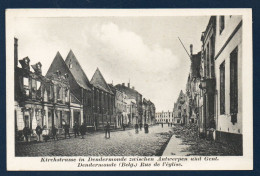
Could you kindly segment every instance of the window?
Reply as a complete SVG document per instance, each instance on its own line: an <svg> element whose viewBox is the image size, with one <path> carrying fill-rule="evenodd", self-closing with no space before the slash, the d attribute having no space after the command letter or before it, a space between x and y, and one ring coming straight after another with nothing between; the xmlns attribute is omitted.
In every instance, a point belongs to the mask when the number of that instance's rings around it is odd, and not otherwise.
<svg viewBox="0 0 260 176"><path fill-rule="evenodd" d="M225 62L223 62L220 66L220 114L225 114Z"/></svg>
<svg viewBox="0 0 260 176"><path fill-rule="evenodd" d="M206 73L207 69L206 64L206 49L204 49L203 54L204 52L203 57L203 64L204 68L203 73L203 77L206 77L207 74Z"/></svg>
<svg viewBox="0 0 260 176"><path fill-rule="evenodd" d="M219 19L219 33L221 34L225 27L225 17L224 16L220 16Z"/></svg>
<svg viewBox="0 0 260 176"><path fill-rule="evenodd" d="M26 96L29 96L30 92L29 94L29 79L27 77L23 77L23 86L25 93Z"/></svg>
<svg viewBox="0 0 260 176"><path fill-rule="evenodd" d="M215 41L213 40L215 40L214 36L211 36L210 41L210 64L211 70L210 68L211 72L210 74L212 79L213 78L215 77L214 64L214 53L215 55L214 51L215 47L214 48Z"/></svg>
<svg viewBox="0 0 260 176"><path fill-rule="evenodd" d="M32 99L35 99L36 97L36 93L37 89L36 80L34 79L32 79Z"/></svg>
<svg viewBox="0 0 260 176"><path fill-rule="evenodd" d="M210 69L209 60L209 42L207 45L206 52L207 50L206 57L206 73L207 71L206 75L208 78L210 74L208 73L210 72L209 67Z"/></svg>
<svg viewBox="0 0 260 176"><path fill-rule="evenodd" d="M42 95L41 92L41 82L40 81L36 81L36 90L37 88L36 97L37 99L41 99Z"/></svg>
<svg viewBox="0 0 260 176"><path fill-rule="evenodd" d="M67 87L65 90L65 102L68 103L69 101L69 89Z"/></svg>
<svg viewBox="0 0 260 176"><path fill-rule="evenodd" d="M62 87L58 86L57 87L57 93L56 91L57 95L57 102L61 103L62 99Z"/></svg>
<svg viewBox="0 0 260 176"><path fill-rule="evenodd" d="M230 55L230 107L231 119L232 123L236 123L237 122L238 104L238 71L237 67L238 67L237 61L238 55L238 50L239 49L235 48Z"/></svg>

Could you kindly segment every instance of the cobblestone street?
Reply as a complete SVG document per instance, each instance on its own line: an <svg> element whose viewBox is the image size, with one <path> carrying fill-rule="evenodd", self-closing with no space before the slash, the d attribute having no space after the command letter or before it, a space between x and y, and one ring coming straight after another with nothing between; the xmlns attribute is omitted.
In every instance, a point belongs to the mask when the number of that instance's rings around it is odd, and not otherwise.
<svg viewBox="0 0 260 176"><path fill-rule="evenodd" d="M85 139L70 137L72 138L66 140L62 139L58 141L52 141L37 143L21 143L17 144L15 148L16 152L16 156L155 156L162 155L163 151L172 135L172 128L166 126L165 125L163 129L161 126L153 126L149 128L149 133L145 134L143 128L137 135L134 129L123 131L117 131L111 132L111 139L106 139L104 133L99 132L90 134L88 133L85 137Z"/></svg>

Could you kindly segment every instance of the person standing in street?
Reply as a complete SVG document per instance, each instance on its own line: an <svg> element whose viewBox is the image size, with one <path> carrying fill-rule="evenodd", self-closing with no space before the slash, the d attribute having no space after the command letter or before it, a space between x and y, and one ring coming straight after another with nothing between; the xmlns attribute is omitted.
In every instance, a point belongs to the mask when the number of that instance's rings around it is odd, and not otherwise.
<svg viewBox="0 0 260 176"><path fill-rule="evenodd" d="M52 130L53 140L56 140L54 139L58 140L57 133L58 130L55 125L53 125Z"/></svg>
<svg viewBox="0 0 260 176"><path fill-rule="evenodd" d="M84 136L86 132L86 128L85 121L80 127L80 133L83 140L84 138Z"/></svg>
<svg viewBox="0 0 260 176"><path fill-rule="evenodd" d="M79 126L77 122L75 121L73 128L75 137L76 138L77 134L79 137Z"/></svg>
<svg viewBox="0 0 260 176"><path fill-rule="evenodd" d="M149 128L148 130L149 126L146 122L144 125L145 133L149 133Z"/></svg>
<svg viewBox="0 0 260 176"><path fill-rule="evenodd" d="M36 128L37 140L38 142L42 141L42 129L39 124L38 124Z"/></svg>
<svg viewBox="0 0 260 176"><path fill-rule="evenodd" d="M140 132L142 129L142 123L140 123Z"/></svg>
<svg viewBox="0 0 260 176"><path fill-rule="evenodd" d="M110 138L110 125L107 121L107 123L105 127L105 138L107 138L107 137L107 133L109 137L108 138Z"/></svg>
<svg viewBox="0 0 260 176"><path fill-rule="evenodd" d="M23 129L23 134L25 138L26 142L30 141L29 140L28 137L31 133L31 131L26 125Z"/></svg>
<svg viewBox="0 0 260 176"><path fill-rule="evenodd" d="M69 127L69 124L67 122L64 126L65 136L65 140L67 138L67 134L70 139Z"/></svg>
<svg viewBox="0 0 260 176"><path fill-rule="evenodd" d="M135 123L135 133L138 133L138 128L139 128L137 123L136 125Z"/></svg>
<svg viewBox="0 0 260 176"><path fill-rule="evenodd" d="M161 123L162 129L163 127L163 123Z"/></svg>
<svg viewBox="0 0 260 176"><path fill-rule="evenodd" d="M122 123L123 131L125 131L125 125L126 124Z"/></svg>

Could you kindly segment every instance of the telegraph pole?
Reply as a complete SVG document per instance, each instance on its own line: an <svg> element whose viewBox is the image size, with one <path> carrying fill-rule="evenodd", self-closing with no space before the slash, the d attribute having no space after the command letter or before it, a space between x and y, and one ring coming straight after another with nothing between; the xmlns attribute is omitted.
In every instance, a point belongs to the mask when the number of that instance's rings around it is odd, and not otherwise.
<svg viewBox="0 0 260 176"><path fill-rule="evenodd" d="M182 42L178 36L178 38L179 40L186 52L190 59L190 56L188 52Z"/></svg>

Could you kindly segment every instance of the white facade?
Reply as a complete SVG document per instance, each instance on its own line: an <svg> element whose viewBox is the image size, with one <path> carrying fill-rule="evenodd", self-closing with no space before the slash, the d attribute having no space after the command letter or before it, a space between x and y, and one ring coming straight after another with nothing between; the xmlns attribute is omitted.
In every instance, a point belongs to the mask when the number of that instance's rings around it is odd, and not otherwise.
<svg viewBox="0 0 260 176"><path fill-rule="evenodd" d="M232 133L237 134L242 134L242 79L241 81L242 75L242 16L224 16L224 28L222 32L219 31L220 27L220 18L218 15L217 19L216 32L216 39L215 62L216 84L216 105L215 110L216 114L216 130L220 132ZM230 54L235 52L237 53L237 108L236 113L231 112L231 99L233 99L231 95L231 88L232 84L231 77L231 57L235 57ZM237 118L232 120L231 114L232 114ZM220 82L220 77L225 81ZM222 92L220 88L222 84ZM220 102L224 102L224 105ZM222 72L222 77L220 74ZM224 71L224 77L223 75Z"/></svg>
<svg viewBox="0 0 260 176"><path fill-rule="evenodd" d="M137 106L136 101L134 98L129 98L131 99L125 99L126 105L126 111L128 118L128 122L129 122L133 125L138 124Z"/></svg>
<svg viewBox="0 0 260 176"><path fill-rule="evenodd" d="M161 111L163 112L157 112L155 113L156 123L174 123L174 113L169 111L165 112Z"/></svg>

